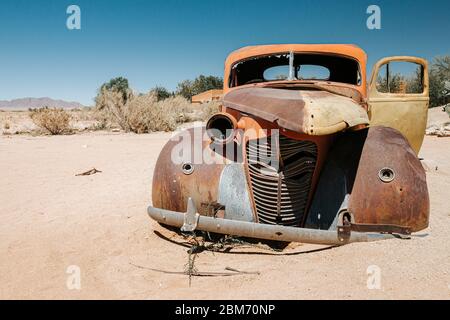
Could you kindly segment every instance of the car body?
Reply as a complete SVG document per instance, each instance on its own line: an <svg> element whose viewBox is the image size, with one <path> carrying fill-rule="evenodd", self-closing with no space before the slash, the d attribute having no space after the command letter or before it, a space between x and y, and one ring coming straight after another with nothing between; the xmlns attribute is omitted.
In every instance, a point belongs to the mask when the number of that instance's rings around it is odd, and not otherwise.
<svg viewBox="0 0 450 320"><path fill-rule="evenodd" d="M180 227L185 231L201 230L216 233L272 240L339 245L351 242L385 239L413 233L427 228L429 219L429 200L425 172L417 155L423 142L429 99L427 62L421 58L402 56L385 58L375 64L371 78L367 81L367 57L364 51L355 45L338 44L318 45L287 44L246 47L231 53L225 63L223 97L221 112L211 117L205 127L185 130L169 141L160 154L154 173L152 195L153 205L148 208L149 215L160 223ZM402 80L394 86L395 74L390 73L390 65L397 62L410 63L417 67L417 79ZM212 156L217 161L205 161L201 155ZM174 159L174 155L182 153L182 159ZM384 77L379 75L382 69L386 72Z"/></svg>

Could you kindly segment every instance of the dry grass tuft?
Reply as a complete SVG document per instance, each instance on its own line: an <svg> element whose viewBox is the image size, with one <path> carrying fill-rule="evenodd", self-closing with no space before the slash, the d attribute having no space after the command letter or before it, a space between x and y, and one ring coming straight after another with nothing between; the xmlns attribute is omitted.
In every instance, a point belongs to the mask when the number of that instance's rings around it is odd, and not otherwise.
<svg viewBox="0 0 450 320"><path fill-rule="evenodd" d="M57 135L69 133L72 131L70 124L70 117L69 113L62 109L54 108L42 107L44 108L32 109L30 111L30 117L35 125L53 135Z"/></svg>

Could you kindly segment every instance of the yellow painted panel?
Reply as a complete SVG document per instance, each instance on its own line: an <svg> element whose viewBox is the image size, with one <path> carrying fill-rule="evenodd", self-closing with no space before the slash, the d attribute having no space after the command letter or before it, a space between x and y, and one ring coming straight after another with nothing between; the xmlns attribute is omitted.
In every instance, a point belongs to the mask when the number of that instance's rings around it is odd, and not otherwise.
<svg viewBox="0 0 450 320"><path fill-rule="evenodd" d="M374 67L369 87L369 92L368 99L370 126L386 126L394 128L398 130L406 137L414 151L418 154L422 145L425 133L428 112L429 100L429 88L428 65L427 61L422 58L403 56L385 58L379 61ZM379 69L385 64L394 61L400 61L416 63L422 65L424 69L423 89L423 93L415 94L409 94L403 93L399 94L393 93L382 93L377 91L376 85L376 81Z"/></svg>

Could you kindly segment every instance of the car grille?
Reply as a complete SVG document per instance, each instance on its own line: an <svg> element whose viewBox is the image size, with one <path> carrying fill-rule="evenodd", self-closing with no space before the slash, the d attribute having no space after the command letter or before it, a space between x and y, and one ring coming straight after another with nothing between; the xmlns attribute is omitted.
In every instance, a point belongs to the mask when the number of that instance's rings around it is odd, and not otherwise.
<svg viewBox="0 0 450 320"><path fill-rule="evenodd" d="M260 223L284 225L289 226L300 226L305 213L311 186L312 177L316 166L317 154L317 145L310 141L304 141L291 139L284 136L272 135L274 136L248 142L246 147L248 168L251 181L251 187L258 217Z"/></svg>

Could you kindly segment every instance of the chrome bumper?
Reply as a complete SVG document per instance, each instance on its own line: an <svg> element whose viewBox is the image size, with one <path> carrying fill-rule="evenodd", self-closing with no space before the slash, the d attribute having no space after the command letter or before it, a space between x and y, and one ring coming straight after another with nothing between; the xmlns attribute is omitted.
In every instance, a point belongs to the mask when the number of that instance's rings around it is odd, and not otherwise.
<svg viewBox="0 0 450 320"><path fill-rule="evenodd" d="M198 230L221 234L232 235L251 238L289 242L295 242L326 245L342 245L357 242L366 242L396 238L391 234L351 232L344 238L336 231L309 229L303 228L263 224L202 216L197 213L194 205L191 199L188 200L188 211L184 213L161 209L150 206L148 208L148 213L151 218L160 223L176 227L180 227L182 231L191 231Z"/></svg>

